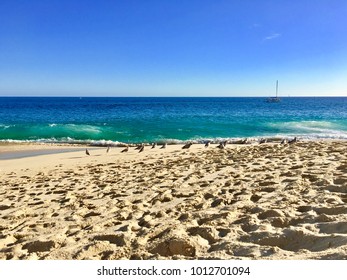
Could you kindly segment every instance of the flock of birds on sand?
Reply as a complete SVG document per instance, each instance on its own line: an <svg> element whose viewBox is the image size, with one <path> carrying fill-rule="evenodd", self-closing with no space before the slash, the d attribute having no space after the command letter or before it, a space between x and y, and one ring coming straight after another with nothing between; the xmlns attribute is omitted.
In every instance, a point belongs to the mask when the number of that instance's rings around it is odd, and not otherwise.
<svg viewBox="0 0 347 280"><path fill-rule="evenodd" d="M295 138L289 140L285 139L282 140L280 144L283 145L296 143L298 141L297 137L293 137ZM139 151L139 153L144 151L145 145L143 142L135 147L136 148L134 149ZM227 145L228 141L221 141L216 147L220 149L225 149L226 145ZM235 144L248 144L249 142L247 138L234 142L231 143ZM181 148L184 149L188 149L192 146L193 142L188 142ZM259 140L259 144L263 144L268 142L268 139L264 138L263 138ZM128 145L120 152L124 153L129 151L129 145ZM204 147L207 148L211 145L211 141L206 141ZM167 143L163 143L160 149L165 149L167 145ZM158 143L154 143L151 145L151 149L152 149L156 148L157 144ZM87 148L85 152L87 154L86 155L90 156L90 152ZM110 150L110 146L108 146L106 152L107 154Z"/></svg>

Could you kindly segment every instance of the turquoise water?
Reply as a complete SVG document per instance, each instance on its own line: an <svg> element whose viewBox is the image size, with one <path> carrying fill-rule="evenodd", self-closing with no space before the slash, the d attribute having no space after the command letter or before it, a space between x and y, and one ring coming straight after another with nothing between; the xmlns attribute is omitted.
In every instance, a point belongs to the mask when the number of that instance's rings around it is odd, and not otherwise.
<svg viewBox="0 0 347 280"><path fill-rule="evenodd" d="M347 97L283 98L280 103L267 103L265 98L99 98L17 97L0 97L0 141L65 142L69 143L108 144L150 142L180 142L190 140L201 142L208 140L236 139L246 137L250 138L271 137L291 137L295 136L307 139L326 138L347 139Z"/></svg>

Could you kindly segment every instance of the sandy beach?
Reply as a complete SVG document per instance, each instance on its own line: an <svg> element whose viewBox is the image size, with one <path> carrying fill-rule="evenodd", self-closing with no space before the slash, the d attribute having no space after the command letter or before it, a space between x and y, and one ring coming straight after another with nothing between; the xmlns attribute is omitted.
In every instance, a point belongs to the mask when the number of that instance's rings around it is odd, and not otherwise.
<svg viewBox="0 0 347 280"><path fill-rule="evenodd" d="M46 145L0 145L1 154L46 149L54 153L0 160L0 259L79 259L303 259L347 259L347 141L320 140L316 141L300 141L294 144L281 145L276 143L241 145L227 145L225 149L218 149L215 144L207 148L197 143L189 149L183 150L181 145L168 145L166 149L146 147L141 154L131 146L128 153L121 153L122 147L112 147L108 153L104 147L88 147L91 156L85 155L85 147Z"/></svg>

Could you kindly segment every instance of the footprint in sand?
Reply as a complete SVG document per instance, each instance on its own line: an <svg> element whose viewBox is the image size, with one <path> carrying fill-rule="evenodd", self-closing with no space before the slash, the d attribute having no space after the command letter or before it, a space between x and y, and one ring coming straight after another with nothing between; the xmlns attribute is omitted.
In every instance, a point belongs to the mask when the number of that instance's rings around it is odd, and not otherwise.
<svg viewBox="0 0 347 280"><path fill-rule="evenodd" d="M243 242L253 243L258 244L264 246L269 246L278 247L284 250L289 251L296 252L300 250L305 249L312 252L317 252L339 247L347 244L347 236L321 236L308 233L301 230L293 229L284 229L281 234L269 232L253 232L248 236L243 236L239 239Z"/></svg>
<svg viewBox="0 0 347 280"><path fill-rule="evenodd" d="M57 244L56 243L56 242L50 240L48 241L42 241L39 240L35 241L26 243L23 247L24 250L28 250L29 253L38 252L44 252L49 251L55 248Z"/></svg>

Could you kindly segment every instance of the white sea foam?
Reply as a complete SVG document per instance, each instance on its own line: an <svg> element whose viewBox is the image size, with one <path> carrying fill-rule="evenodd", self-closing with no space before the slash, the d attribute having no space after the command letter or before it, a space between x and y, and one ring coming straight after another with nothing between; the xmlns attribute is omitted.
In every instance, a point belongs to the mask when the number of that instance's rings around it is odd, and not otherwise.
<svg viewBox="0 0 347 280"><path fill-rule="evenodd" d="M281 137L298 137L306 139L347 139L347 132L342 125L338 123L326 121L292 121L294 122L274 123L270 123L269 126L275 128L286 131L282 133L275 135Z"/></svg>
<svg viewBox="0 0 347 280"><path fill-rule="evenodd" d="M288 122L270 123L267 125L277 128L283 128L302 129L326 129L337 128L341 127L338 123L329 121L290 121Z"/></svg>
<svg viewBox="0 0 347 280"><path fill-rule="evenodd" d="M10 125L0 124L0 128L5 129L7 129L11 127L14 127L16 125Z"/></svg>
<svg viewBox="0 0 347 280"><path fill-rule="evenodd" d="M73 133L83 133L94 134L98 134L102 133L102 132L98 126L89 125L85 124L61 124L51 123L53 124L49 124L49 127L59 128L59 129L67 131Z"/></svg>
<svg viewBox="0 0 347 280"><path fill-rule="evenodd" d="M322 134L324 133L316 134L311 133L309 134L303 134L305 133L298 134L300 133L294 134L277 134L272 137L281 138L289 138L298 137L299 139L308 140L330 139L333 140L347 140L347 134L345 133L340 133L342 132L338 133L334 133L330 134L328 133ZM263 138L267 138L269 137L265 137Z"/></svg>
<svg viewBox="0 0 347 280"><path fill-rule="evenodd" d="M11 143L38 143L75 144L80 145L103 146L123 146L128 145L137 144L137 142L124 142L108 140L103 139L99 140L85 139L87 140L76 139L69 137L62 138L45 138L33 140L22 140L6 139L0 140L0 142ZM287 139L297 137L303 140L335 139L340 140L347 140L347 132L336 131L333 133L322 133L320 130L320 133L297 133L277 134L258 136L251 137L247 137L250 142L258 142L262 138L266 138L272 141L278 141L281 139L286 138ZM207 142L215 143L215 144L226 141L230 143L236 142L242 139L245 139L246 137L223 137L209 138L197 137L190 139L185 140L175 139L168 139L162 138L156 139L152 141L147 141L147 144L155 142L159 144L167 143L168 144L183 144L187 142L191 142L195 144L202 144Z"/></svg>
<svg viewBox="0 0 347 280"><path fill-rule="evenodd" d="M55 139L57 138L49 138L47 139L45 138L33 140L24 140L4 139L0 140L0 142L7 143L43 143L60 144L58 143L65 144L79 144L83 145L102 146L122 146L126 145L125 143L117 141L105 140L91 140L89 139L85 140L81 140L75 139L68 137L64 137L66 138Z"/></svg>

